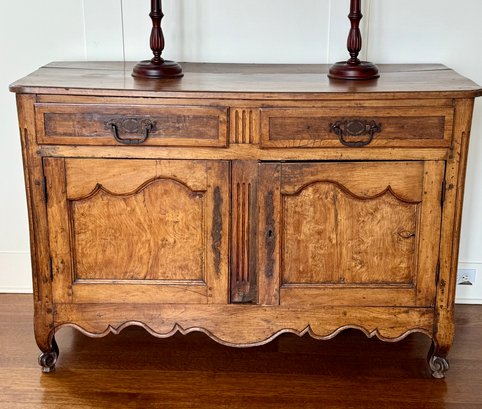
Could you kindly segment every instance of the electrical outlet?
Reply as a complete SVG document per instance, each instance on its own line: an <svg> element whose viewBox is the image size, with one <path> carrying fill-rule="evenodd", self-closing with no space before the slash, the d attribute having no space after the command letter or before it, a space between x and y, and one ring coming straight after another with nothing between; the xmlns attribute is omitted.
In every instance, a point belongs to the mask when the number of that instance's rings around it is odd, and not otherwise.
<svg viewBox="0 0 482 409"><path fill-rule="evenodd" d="M473 285L475 284L476 274L477 273L476 269L459 269L457 273L457 284L460 285Z"/></svg>

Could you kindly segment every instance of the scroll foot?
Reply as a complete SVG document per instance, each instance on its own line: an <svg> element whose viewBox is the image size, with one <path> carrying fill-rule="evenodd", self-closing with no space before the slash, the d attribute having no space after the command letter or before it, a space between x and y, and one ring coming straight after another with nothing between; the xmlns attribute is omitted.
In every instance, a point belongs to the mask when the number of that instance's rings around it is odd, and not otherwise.
<svg viewBox="0 0 482 409"><path fill-rule="evenodd" d="M58 359L59 353L59 349L54 336L53 336L51 344L51 350L46 352L42 352L39 356L38 360L39 364L42 368L42 373L50 373L54 371L56 363Z"/></svg>
<svg viewBox="0 0 482 409"><path fill-rule="evenodd" d="M448 360L444 357L438 355L440 351L433 345L430 350L428 359L430 368L432 372L432 375L434 378L441 379L445 378L445 374L449 369L449 365Z"/></svg>
<svg viewBox="0 0 482 409"><path fill-rule="evenodd" d="M441 379L445 378L445 374L448 370L449 368L449 364L447 360L447 359L441 357L435 356L434 356L429 360L430 367L432 371L432 375L434 378Z"/></svg>

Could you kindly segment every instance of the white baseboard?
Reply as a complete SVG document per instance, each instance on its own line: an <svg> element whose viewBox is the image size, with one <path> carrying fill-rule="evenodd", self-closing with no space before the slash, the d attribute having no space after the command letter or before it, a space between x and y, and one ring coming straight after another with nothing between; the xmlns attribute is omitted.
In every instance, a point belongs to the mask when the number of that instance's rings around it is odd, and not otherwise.
<svg viewBox="0 0 482 409"><path fill-rule="evenodd" d="M0 294L32 294L32 287L27 287L23 288L17 287L0 287Z"/></svg>
<svg viewBox="0 0 482 409"><path fill-rule="evenodd" d="M31 267L30 260L30 254L27 252L6 252L2 251L0 254L0 293L32 293L32 288Z"/></svg>
<svg viewBox="0 0 482 409"><path fill-rule="evenodd" d="M468 304L474 305L472 304L478 305L482 305L482 299L480 298L473 298L475 299L467 298L460 298L456 299L456 304L461 304L459 305Z"/></svg>

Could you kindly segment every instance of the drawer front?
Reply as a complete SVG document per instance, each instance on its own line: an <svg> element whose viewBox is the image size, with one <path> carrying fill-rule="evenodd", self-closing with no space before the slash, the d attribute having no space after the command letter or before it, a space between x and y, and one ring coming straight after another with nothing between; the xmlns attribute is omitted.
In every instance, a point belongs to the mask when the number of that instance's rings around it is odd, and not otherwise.
<svg viewBox="0 0 482 409"><path fill-rule="evenodd" d="M131 145L164 146L219 147L227 147L227 107L177 106L101 105L49 104L35 104L36 116L37 138L38 144L83 145Z"/></svg>
<svg viewBox="0 0 482 409"><path fill-rule="evenodd" d="M288 108L275 108L263 109L261 113L261 146L265 148L304 148L347 147L449 147L451 143L453 126L453 109L441 107L407 108L345 108L304 109Z"/></svg>

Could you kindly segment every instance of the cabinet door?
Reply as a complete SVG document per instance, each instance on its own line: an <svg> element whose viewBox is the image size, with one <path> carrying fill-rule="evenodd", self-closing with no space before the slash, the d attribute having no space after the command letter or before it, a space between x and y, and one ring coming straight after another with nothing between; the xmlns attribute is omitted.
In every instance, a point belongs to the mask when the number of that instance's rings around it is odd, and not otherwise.
<svg viewBox="0 0 482 409"><path fill-rule="evenodd" d="M218 161L65 159L46 158L44 164L48 197L47 203L49 227L54 301L58 303L114 303L118 302L143 303L226 303L228 296L228 273L229 163Z"/></svg>
<svg viewBox="0 0 482 409"><path fill-rule="evenodd" d="M430 306L434 304L441 218L441 195L444 170L444 162L346 162L342 163L304 163L262 164L260 172L260 196L259 295L261 304L311 304L377 306Z"/></svg>

